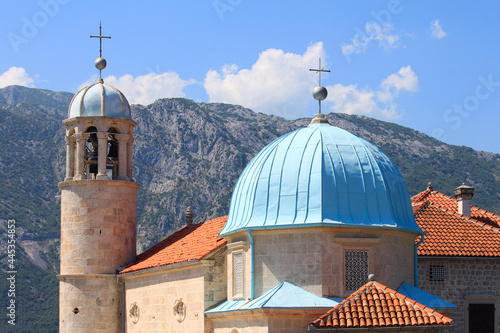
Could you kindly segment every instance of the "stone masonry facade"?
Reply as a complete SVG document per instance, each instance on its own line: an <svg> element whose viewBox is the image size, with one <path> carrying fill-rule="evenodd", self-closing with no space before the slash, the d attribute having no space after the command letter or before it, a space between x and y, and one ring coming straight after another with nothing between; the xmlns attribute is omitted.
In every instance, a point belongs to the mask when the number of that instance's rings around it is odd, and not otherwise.
<svg viewBox="0 0 500 333"><path fill-rule="evenodd" d="M163 268L155 271L129 275L125 275L121 278L126 287L126 332L134 332L154 331L159 332L211 332L211 324L205 316L203 311L226 299L227 284L225 266L226 255L225 247L210 254L208 258L192 263L186 263ZM174 308L181 301L183 305L182 314L177 313ZM134 319L133 310L136 305L139 314Z"/></svg>
<svg viewBox="0 0 500 333"><path fill-rule="evenodd" d="M135 260L136 250L136 220L137 192L138 184L124 181L94 180L85 180L81 181L60 182L61 193L61 274L114 274L118 268Z"/></svg>
<svg viewBox="0 0 500 333"><path fill-rule="evenodd" d="M464 333L468 332L468 308L469 304L483 303L494 304L497 313L495 328L497 333L500 327L500 317L498 314L500 307L500 259L464 258L434 259L431 257L419 257L418 266L418 270L419 288L428 292L456 305L456 310L448 316L453 319L452 329L443 329L443 333L449 332L460 333ZM430 266L444 266L444 281L430 281Z"/></svg>
<svg viewBox="0 0 500 333"><path fill-rule="evenodd" d="M121 324L122 294L121 287L116 281L116 275L102 275L80 275L60 277L60 304L59 311L60 321L59 328L61 332L85 333L96 332L102 332L117 333L121 331Z"/></svg>
<svg viewBox="0 0 500 333"><path fill-rule="evenodd" d="M402 281L413 285L414 279L414 252L415 234L407 232L378 229L367 229L362 231L348 228L332 228L328 230L313 228L308 229L302 228L300 230L292 229L254 232L255 248L255 294L259 295L271 289L283 281L287 281L319 296L326 297L346 297L351 294L345 290L345 260L344 251L349 250L363 250L368 251L369 257L368 270L375 275L377 280L396 290ZM368 282L368 273L363 279L363 284Z"/></svg>

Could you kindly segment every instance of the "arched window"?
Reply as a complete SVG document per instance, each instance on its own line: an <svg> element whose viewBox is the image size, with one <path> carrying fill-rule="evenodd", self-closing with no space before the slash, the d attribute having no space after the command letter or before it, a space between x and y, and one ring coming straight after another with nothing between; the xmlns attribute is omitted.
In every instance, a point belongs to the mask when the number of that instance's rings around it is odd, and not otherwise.
<svg viewBox="0 0 500 333"><path fill-rule="evenodd" d="M84 158L85 168L84 168L87 179L95 179L98 172L98 148L97 127L91 126L85 130L85 133L90 133L86 141Z"/></svg>
<svg viewBox="0 0 500 333"><path fill-rule="evenodd" d="M118 146L118 142L115 136L118 132L115 128L111 127L108 131L109 134L108 139L108 151L106 163L106 169L109 170L109 173L107 172L109 178L115 180L118 176L118 166L119 162L118 157L119 153Z"/></svg>

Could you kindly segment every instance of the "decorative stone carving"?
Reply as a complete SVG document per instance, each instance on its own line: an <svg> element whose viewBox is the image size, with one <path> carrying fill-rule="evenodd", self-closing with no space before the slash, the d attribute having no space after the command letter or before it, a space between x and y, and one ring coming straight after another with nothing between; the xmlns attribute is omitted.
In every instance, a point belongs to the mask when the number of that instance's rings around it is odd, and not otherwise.
<svg viewBox="0 0 500 333"><path fill-rule="evenodd" d="M182 322L185 318L186 314L186 306L181 297L180 299L176 299L174 303L173 312L176 317L178 322Z"/></svg>
<svg viewBox="0 0 500 333"><path fill-rule="evenodd" d="M135 324L139 321L140 315L139 307L138 306L136 302L135 302L131 304L131 306L129 310L129 317L133 320L131 321Z"/></svg>

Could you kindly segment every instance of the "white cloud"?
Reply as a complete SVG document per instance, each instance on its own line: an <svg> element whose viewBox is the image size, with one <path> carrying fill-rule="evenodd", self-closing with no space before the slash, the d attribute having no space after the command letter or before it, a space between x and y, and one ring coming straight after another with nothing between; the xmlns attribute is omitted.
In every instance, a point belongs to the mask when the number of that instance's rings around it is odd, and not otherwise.
<svg viewBox="0 0 500 333"><path fill-rule="evenodd" d="M204 85L211 102L221 102L242 105L255 111L282 116L291 119L302 117L307 117L311 115L311 88L317 85L317 76L306 69L316 67L319 56L325 58L324 45L320 42L309 47L303 55L286 53L282 50L270 49L261 53L258 59L251 69L238 69L236 65L225 65L220 71L210 70L206 75ZM402 91L414 92L418 90L418 76L412 71L411 66L400 67L398 72L390 75L383 79L377 89L365 88L360 88L356 85L345 85L338 84L327 87L329 94L323 105L333 111L351 114L359 114L388 119L395 119L401 117L403 110L394 102Z"/></svg>
<svg viewBox="0 0 500 333"><path fill-rule="evenodd" d="M378 43L380 47L387 49L399 47L397 43L401 36L397 34L393 34L394 27L390 24L386 24L382 26L374 22L369 22L365 24L365 31L358 31L349 44L345 44L341 46L343 55L357 54L365 52L373 41Z"/></svg>
<svg viewBox="0 0 500 333"><path fill-rule="evenodd" d="M380 110L375 101L375 96L374 92L368 89L358 89L357 85L352 85L344 86L340 84L335 84L337 85L327 87L329 93L326 101L336 103L331 107L332 111L350 114L371 114L376 113Z"/></svg>
<svg viewBox="0 0 500 333"><path fill-rule="evenodd" d="M358 88L357 85L350 85L346 86L339 84L327 87L329 93L328 98L324 101L327 103L334 103L331 107L331 111L352 114L358 114L388 119L396 119L401 117L402 112L394 101L399 95L399 91L406 91L415 92L418 88L418 76L412 71L410 66L403 67L396 73L390 75L382 81L379 90L373 90L369 88Z"/></svg>
<svg viewBox="0 0 500 333"><path fill-rule="evenodd" d="M196 83L195 80L182 80L177 73L171 72L159 74L151 73L135 77L129 74L124 75L118 78L111 76L104 78L104 82L118 88L127 98L131 104L141 104L145 105L153 103L156 100L160 98L179 97L185 97L183 90L186 86ZM81 87L95 82L95 79L91 79L81 86Z"/></svg>
<svg viewBox="0 0 500 333"><path fill-rule="evenodd" d="M30 77L23 67L10 67L7 71L0 75L0 89L10 85L17 85L30 87L34 87L34 82L37 77Z"/></svg>
<svg viewBox="0 0 500 333"><path fill-rule="evenodd" d="M418 78L416 74L412 70L410 65L402 68L396 73L390 75L382 81L382 87L388 90L394 88L398 93L400 90L404 90L414 92L418 90Z"/></svg>
<svg viewBox="0 0 500 333"><path fill-rule="evenodd" d="M279 49L269 49L261 53L258 59L251 69L238 69L236 65L225 65L221 71L211 70L206 74L204 86L211 102L222 102L242 105L255 111L282 116L291 119L309 115L308 106L311 99L311 90L317 83L317 75L307 70L318 63L318 58L325 58L323 43L319 42L310 46L303 55L290 53L286 53Z"/></svg>
<svg viewBox="0 0 500 333"><path fill-rule="evenodd" d="M448 33L444 31L441 26L438 19L435 19L435 20L431 22L430 27L432 37L439 39L444 38L447 34Z"/></svg>

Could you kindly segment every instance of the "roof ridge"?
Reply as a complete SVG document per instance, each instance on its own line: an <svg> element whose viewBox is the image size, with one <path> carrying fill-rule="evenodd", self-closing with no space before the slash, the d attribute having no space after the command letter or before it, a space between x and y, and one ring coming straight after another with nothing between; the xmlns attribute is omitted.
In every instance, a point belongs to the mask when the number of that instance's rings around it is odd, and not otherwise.
<svg viewBox="0 0 500 333"><path fill-rule="evenodd" d="M484 227L491 230L496 232L500 232L500 227L496 227L477 220L476 218L466 216L457 212L451 211L447 209L440 205L436 205L431 203L428 204L432 206L458 218L460 218L471 222L479 226Z"/></svg>
<svg viewBox="0 0 500 333"><path fill-rule="evenodd" d="M270 300L284 285L284 284L286 281L283 282L277 286L276 285L274 292L273 290L265 302L262 305L263 308Z"/></svg>
<svg viewBox="0 0 500 333"><path fill-rule="evenodd" d="M348 297L334 307L325 314L320 317L320 319L328 316L334 312L341 309L345 306L345 304L353 300L362 295L365 291L370 290L367 288L369 288L368 284L373 284L374 281L370 281L364 285L357 290Z"/></svg>
<svg viewBox="0 0 500 333"><path fill-rule="evenodd" d="M426 190L425 190L421 192L416 194L410 198L410 200L413 204L413 200L417 201L421 201L423 200L432 193L432 191Z"/></svg>
<svg viewBox="0 0 500 333"><path fill-rule="evenodd" d="M412 204L412 207L420 205L420 206L416 212L414 212L415 218L417 218L417 217L424 209L430 205L430 200L425 200L427 201L422 201L418 203Z"/></svg>
<svg viewBox="0 0 500 333"><path fill-rule="evenodd" d="M433 191L425 190L416 195L412 197L412 205L415 204L419 204L419 201L423 201L423 199L430 195L436 195L442 198L446 199L455 203L458 203L458 200L446 194L442 193L438 191ZM482 212L487 215L494 217L500 220L500 215L499 215L495 213L474 205L471 205L471 210L476 210L474 211ZM419 196L423 194L426 193L426 195L421 198ZM413 202L414 198L417 198L418 200L415 199L415 203Z"/></svg>

